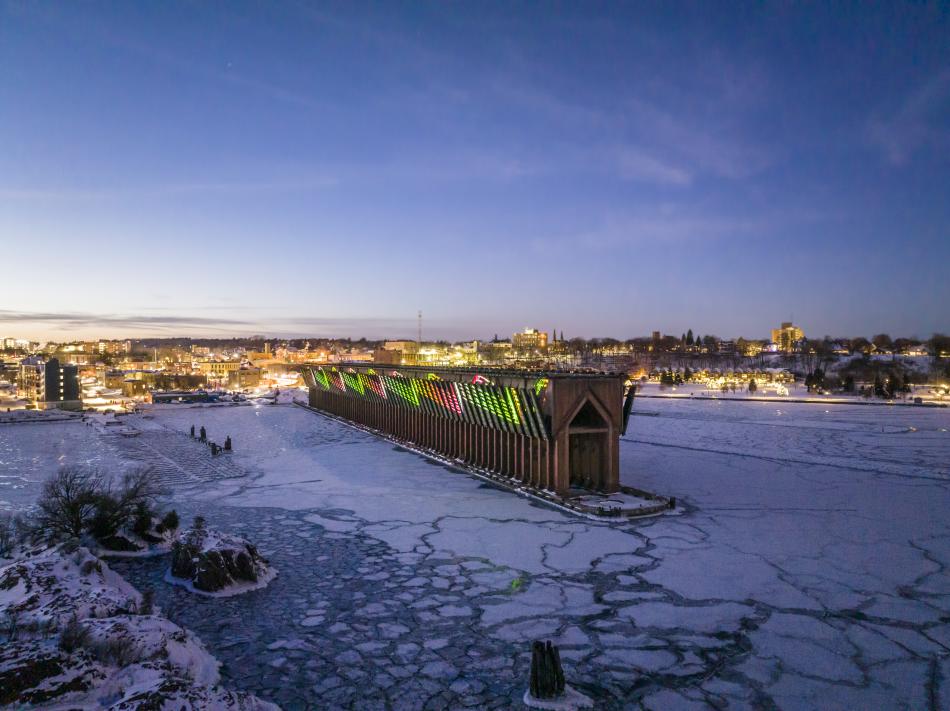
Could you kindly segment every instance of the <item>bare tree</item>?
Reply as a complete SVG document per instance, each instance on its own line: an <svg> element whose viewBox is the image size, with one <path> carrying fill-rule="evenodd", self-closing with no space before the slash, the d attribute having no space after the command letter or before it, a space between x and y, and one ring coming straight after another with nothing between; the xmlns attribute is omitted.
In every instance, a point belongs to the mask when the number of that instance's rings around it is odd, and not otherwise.
<svg viewBox="0 0 950 711"><path fill-rule="evenodd" d="M98 499L103 489L103 476L95 469L71 466L65 466L45 482L38 503L39 512L37 518L37 522L42 532L48 534L80 537L88 527L95 513Z"/></svg>
<svg viewBox="0 0 950 711"><path fill-rule="evenodd" d="M9 557L14 548L16 535L13 517L8 513L4 512L0 514L0 558L4 558Z"/></svg>
<svg viewBox="0 0 950 711"><path fill-rule="evenodd" d="M151 469L138 469L123 475L121 484L116 487L110 482L102 488L97 497L96 510L91 525L92 532L99 539L113 534L120 528L126 525L142 512L150 513L156 499L162 492L156 484Z"/></svg>

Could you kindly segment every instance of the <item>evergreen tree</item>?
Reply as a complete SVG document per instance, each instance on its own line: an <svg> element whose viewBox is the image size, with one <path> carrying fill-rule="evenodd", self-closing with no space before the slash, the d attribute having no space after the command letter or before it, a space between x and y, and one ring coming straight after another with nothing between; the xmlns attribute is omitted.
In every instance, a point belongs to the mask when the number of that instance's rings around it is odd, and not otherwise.
<svg viewBox="0 0 950 711"><path fill-rule="evenodd" d="M684 381L690 381L693 375L691 370L687 365L684 370L683 377Z"/></svg>
<svg viewBox="0 0 950 711"><path fill-rule="evenodd" d="M899 373L894 372L890 374L887 380L885 389L888 398L892 398L904 389L903 381Z"/></svg>
<svg viewBox="0 0 950 711"><path fill-rule="evenodd" d="M748 389L749 393L755 393L757 390L757 386L756 382L754 378L753 378L749 380Z"/></svg>
<svg viewBox="0 0 950 711"><path fill-rule="evenodd" d="M694 343L694 339L692 330L688 329L685 340L687 346L692 346Z"/></svg>

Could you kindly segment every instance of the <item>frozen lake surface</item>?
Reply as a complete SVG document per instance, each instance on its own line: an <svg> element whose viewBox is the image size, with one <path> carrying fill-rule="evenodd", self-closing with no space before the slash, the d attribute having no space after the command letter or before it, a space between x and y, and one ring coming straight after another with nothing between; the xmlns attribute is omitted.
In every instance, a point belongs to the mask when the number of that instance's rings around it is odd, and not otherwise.
<svg viewBox="0 0 950 711"><path fill-rule="evenodd" d="M32 504L35 500L45 477L60 465L73 464L101 467L109 466L115 462L118 454L109 441L100 437L95 431L79 422L32 424L10 424L0 425L0 511L19 510Z"/></svg>
<svg viewBox="0 0 950 711"><path fill-rule="evenodd" d="M213 526L249 537L281 572L268 588L225 600L204 600L162 582L163 560L123 561L114 566L138 587L154 587L158 603L171 619L194 630L222 661L227 684L250 690L287 708L516 708L527 679L530 640L543 637L559 642L569 683L598 700L598 708L950 708L950 410L650 399L638 402L621 453L624 482L678 498L682 512L637 523L609 524L577 519L502 492L351 428L292 406L167 408L132 419L143 433L134 439L100 435L80 424L0 426L0 499L18 508L35 495L35 483L61 461L150 463L170 487L185 520L202 512ZM216 458L186 435L191 424L204 425L215 442L231 434L236 452Z"/></svg>

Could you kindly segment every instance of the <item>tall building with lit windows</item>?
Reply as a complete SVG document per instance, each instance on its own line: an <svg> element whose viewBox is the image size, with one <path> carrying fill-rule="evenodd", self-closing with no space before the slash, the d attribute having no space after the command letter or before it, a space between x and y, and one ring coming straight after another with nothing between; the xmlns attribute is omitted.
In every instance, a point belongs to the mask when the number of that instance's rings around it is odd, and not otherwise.
<svg viewBox="0 0 950 711"><path fill-rule="evenodd" d="M52 358L45 363L45 400L47 404L56 403L60 406L68 406L81 401L81 395L78 371L78 366L73 364L61 364L57 358Z"/></svg>
<svg viewBox="0 0 950 711"><path fill-rule="evenodd" d="M796 349L798 343L804 339L804 334L801 328L795 326L790 322L783 322L780 328L771 330L771 341L777 346L778 350L788 353Z"/></svg>
<svg viewBox="0 0 950 711"><path fill-rule="evenodd" d="M521 351L530 351L543 349L547 347L548 335L546 332L529 328L512 336L512 346L514 350Z"/></svg>
<svg viewBox="0 0 950 711"><path fill-rule="evenodd" d="M19 397L35 403L44 399L45 387L45 362L38 356L30 356L20 361L17 379L17 388Z"/></svg>
<svg viewBox="0 0 950 711"><path fill-rule="evenodd" d="M71 364L62 364L56 357L45 361L37 356L32 356L20 362L18 381L18 390L20 396L33 402L34 406L40 409L52 408L73 409L81 409L82 405L78 366Z"/></svg>

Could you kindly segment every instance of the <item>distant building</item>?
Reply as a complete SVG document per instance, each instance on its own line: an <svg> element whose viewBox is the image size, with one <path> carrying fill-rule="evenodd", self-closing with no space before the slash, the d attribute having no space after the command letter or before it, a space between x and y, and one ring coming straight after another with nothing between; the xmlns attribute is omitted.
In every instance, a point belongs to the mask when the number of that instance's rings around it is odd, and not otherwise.
<svg viewBox="0 0 950 711"><path fill-rule="evenodd" d="M783 322L780 328L776 329L772 329L771 334L772 343L776 344L778 350L788 353L792 352L798 348L800 343L804 338L804 334L801 328L795 326L790 322Z"/></svg>
<svg viewBox="0 0 950 711"><path fill-rule="evenodd" d="M151 384L148 380L135 378L128 378L121 383L122 396L132 398L146 396L150 392Z"/></svg>
<svg viewBox="0 0 950 711"><path fill-rule="evenodd" d="M328 360L331 362L345 363L343 362L373 362L373 352L364 350L354 349L346 351L342 351L331 356Z"/></svg>
<svg viewBox="0 0 950 711"><path fill-rule="evenodd" d="M116 340L100 340L97 344L97 350L100 355L123 355L131 353L131 341L127 340L122 341Z"/></svg>
<svg viewBox="0 0 950 711"><path fill-rule="evenodd" d="M19 364L15 360L6 362L0 360L0 381L4 381L8 383L16 384L19 372Z"/></svg>
<svg viewBox="0 0 950 711"><path fill-rule="evenodd" d="M166 392L150 392L148 400L155 404L182 404L195 403L214 402L218 399L217 395L203 391L170 391Z"/></svg>
<svg viewBox="0 0 950 711"><path fill-rule="evenodd" d="M406 365L415 365L419 359L420 344L415 341L403 340L397 341L386 341L383 346L383 350L390 351L398 353L398 360L394 363ZM395 356L385 356L381 362L390 362L395 360Z"/></svg>
<svg viewBox="0 0 950 711"><path fill-rule="evenodd" d="M250 368L246 367L230 372L228 376L228 386L232 389L242 389L255 388L260 386L262 369L252 367Z"/></svg>
<svg viewBox="0 0 950 711"><path fill-rule="evenodd" d="M514 350L521 351L532 351L547 348L548 336L546 332L529 328L519 333L513 334L512 339L512 346Z"/></svg>
<svg viewBox="0 0 950 711"><path fill-rule="evenodd" d="M36 403L43 400L45 395L45 362L38 356L31 356L20 361L17 379L17 388L19 397Z"/></svg>
<svg viewBox="0 0 950 711"><path fill-rule="evenodd" d="M67 409L70 408L81 409L81 393L78 368L75 364L61 364L58 359L52 358L45 364L45 401L49 407L52 402Z"/></svg>
<svg viewBox="0 0 950 711"><path fill-rule="evenodd" d="M241 368L241 363L238 361L202 361L198 363L198 371L210 378L223 380L228 378L229 374Z"/></svg>
<svg viewBox="0 0 950 711"><path fill-rule="evenodd" d="M385 365L401 365L402 361L402 352L395 350L391 350L383 348L377 348L374 353L374 362Z"/></svg>
<svg viewBox="0 0 950 711"><path fill-rule="evenodd" d="M72 364L61 364L57 357L45 361L37 356L32 356L21 361L17 384L20 397L31 400L37 408L82 409L82 400L78 367Z"/></svg>
<svg viewBox="0 0 950 711"><path fill-rule="evenodd" d="M767 343L757 340L747 341L743 339L739 339L742 341L736 343L736 347L740 351L740 355L751 357L757 356L766 350Z"/></svg>
<svg viewBox="0 0 950 711"><path fill-rule="evenodd" d="M73 351L56 352L52 355L62 362L77 365L87 365L96 362L98 356L93 352L89 352L77 350Z"/></svg>

